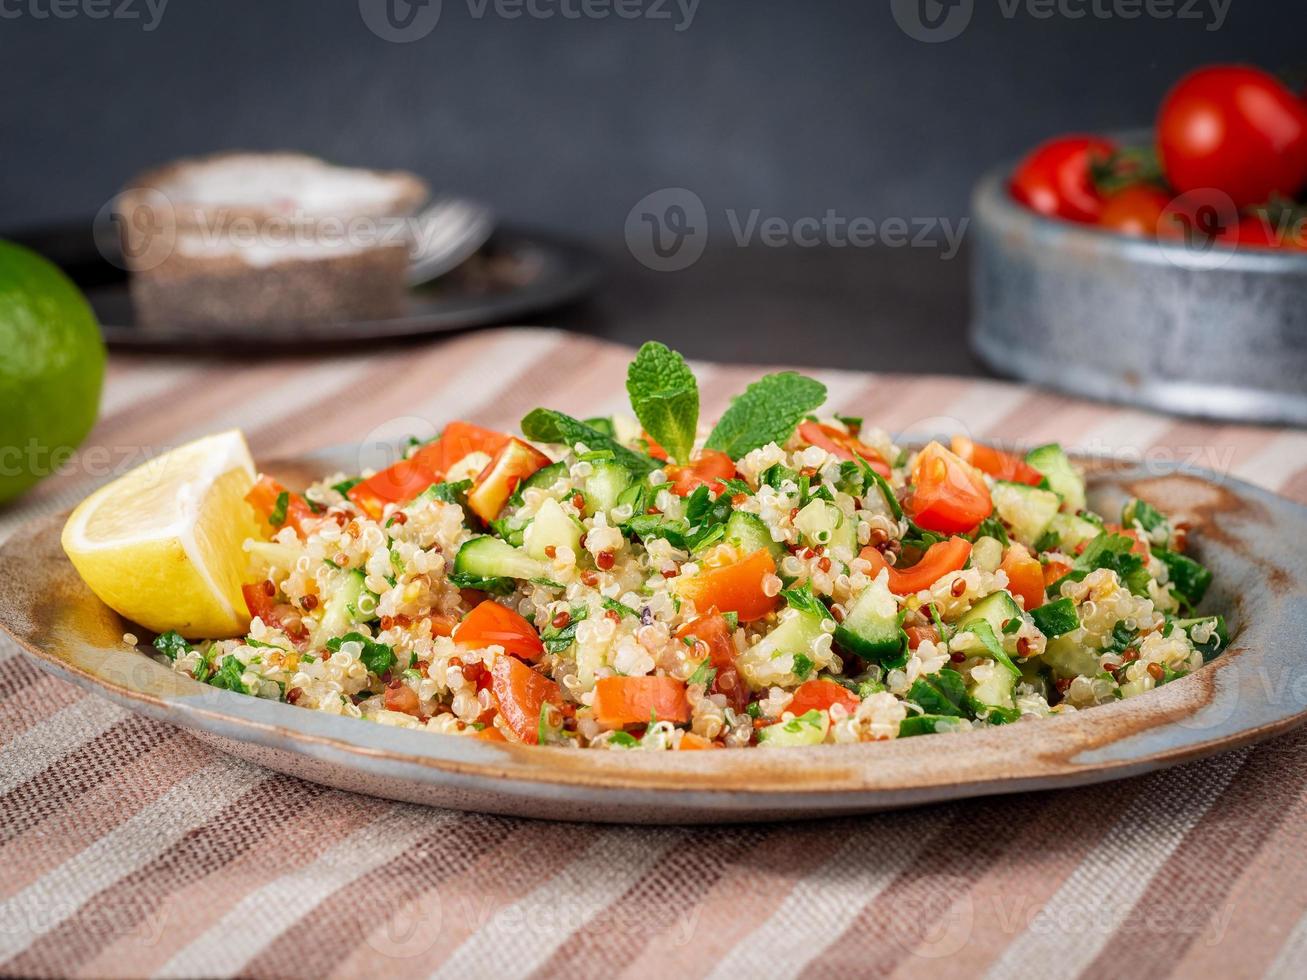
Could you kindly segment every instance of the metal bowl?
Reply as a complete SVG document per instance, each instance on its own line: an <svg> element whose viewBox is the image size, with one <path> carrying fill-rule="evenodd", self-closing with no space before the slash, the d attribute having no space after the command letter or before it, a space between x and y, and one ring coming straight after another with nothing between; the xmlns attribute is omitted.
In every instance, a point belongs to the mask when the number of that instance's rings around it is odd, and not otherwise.
<svg viewBox="0 0 1307 980"><path fill-rule="evenodd" d="M1125 402L1200 417L1307 425L1307 253L1149 241L1041 216L1018 204L1006 191L1010 165L988 174L973 194L973 310L970 341L977 354L997 372L1096 399Z"/></svg>

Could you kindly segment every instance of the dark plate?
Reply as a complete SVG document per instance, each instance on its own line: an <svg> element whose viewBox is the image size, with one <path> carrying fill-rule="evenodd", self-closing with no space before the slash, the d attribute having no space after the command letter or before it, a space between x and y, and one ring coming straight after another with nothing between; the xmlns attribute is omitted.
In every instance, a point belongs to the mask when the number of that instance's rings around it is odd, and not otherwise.
<svg viewBox="0 0 1307 980"><path fill-rule="evenodd" d="M90 221L79 224L29 230L5 236L44 255L63 268L84 292L94 308L107 344L121 348L194 349L294 346L357 342L431 334L512 321L580 299L594 289L603 277L603 260L589 247L554 235L509 227L498 230L485 248L464 265L435 282L411 290L404 315L380 320L327 321L307 324L263 324L247 327L144 326L136 322L124 272L97 250Z"/></svg>

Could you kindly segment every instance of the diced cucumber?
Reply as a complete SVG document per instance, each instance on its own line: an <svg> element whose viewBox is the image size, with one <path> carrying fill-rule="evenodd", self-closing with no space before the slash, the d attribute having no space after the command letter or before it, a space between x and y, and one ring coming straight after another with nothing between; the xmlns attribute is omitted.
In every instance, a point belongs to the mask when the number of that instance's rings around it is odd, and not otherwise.
<svg viewBox="0 0 1307 980"><path fill-rule="evenodd" d="M846 522L846 517L838 506L821 499L813 499L794 517L793 524L800 531L803 542L811 547L820 546L830 546L837 527Z"/></svg>
<svg viewBox="0 0 1307 980"><path fill-rule="evenodd" d="M999 664L994 663L988 677L981 681L970 683L968 692L973 699L981 704L991 707L1012 708L1014 704L1012 696L1017 678Z"/></svg>
<svg viewBox="0 0 1307 980"><path fill-rule="evenodd" d="M632 484L633 478L629 471L618 463L610 461L598 461L593 464L593 472L585 479L586 514L590 516L597 512L607 512L617 505L620 497Z"/></svg>
<svg viewBox="0 0 1307 980"><path fill-rule="evenodd" d="M837 549L845 549L851 557L857 557L860 547L857 538L857 518L841 513L842 519L834 529L828 550L833 551Z"/></svg>
<svg viewBox="0 0 1307 980"><path fill-rule="evenodd" d="M1018 683L1027 685L1047 700L1052 696L1052 688L1043 665L1039 663L1040 657L1023 662L1021 666L1021 677Z"/></svg>
<svg viewBox="0 0 1307 980"><path fill-rule="evenodd" d="M564 511L562 505L554 498L547 498L538 509L534 519L527 527L523 536L523 546L528 557L542 562L549 559L548 548L559 549L565 547L570 548L574 554L579 554L581 537L583 529L580 523Z"/></svg>
<svg viewBox="0 0 1307 980"><path fill-rule="evenodd" d="M331 637L339 635L347 631L349 627L360 621L358 609L358 603L364 592L365 573L360 569L351 569L345 575L343 583L332 592L324 607L324 612L318 628L319 635L323 637Z"/></svg>
<svg viewBox="0 0 1307 980"><path fill-rule="evenodd" d="M766 549L778 562L785 552L784 546L772 538L769 528L759 517L751 513L740 511L733 511L725 524L724 542L733 545L743 554L752 554L759 550Z"/></svg>
<svg viewBox="0 0 1307 980"><path fill-rule="evenodd" d="M815 655L817 641L824 635L823 617L815 612L791 607L782 612L779 624L758 643L748 649L738 658L738 665L741 673L752 689L761 690L773 685L793 687L803 680L795 671L795 656L800 655L807 659L812 668L820 669L829 663L829 652L823 658Z"/></svg>
<svg viewBox="0 0 1307 980"><path fill-rule="evenodd" d="M1083 478L1073 465L1060 445L1055 443L1035 448L1027 454L1027 462L1045 477L1051 490L1060 496L1063 509L1070 513L1076 513L1086 507L1085 486Z"/></svg>
<svg viewBox="0 0 1307 980"><path fill-rule="evenodd" d="M546 576L546 567L520 550L493 536L480 536L467 541L460 549L455 559L454 568L455 573L466 578L489 579L503 578L526 579Z"/></svg>
<svg viewBox="0 0 1307 980"><path fill-rule="evenodd" d="M1061 498L1054 492L1016 483L998 481L993 486L991 494L995 509L1001 518L1012 528L1014 536L1023 543L1032 546L1041 536L1061 506Z"/></svg>
<svg viewBox="0 0 1307 980"><path fill-rule="evenodd" d="M829 730L830 722L827 712L816 709L812 709L801 716L762 728L758 733L758 743L760 747L790 747L816 745L823 742Z"/></svg>
<svg viewBox="0 0 1307 980"><path fill-rule="evenodd" d="M1045 603L1031 611L1031 617L1034 624L1049 639L1071 632L1080 625L1078 614L1074 603L1070 598L1064 597L1053 601Z"/></svg>
<svg viewBox="0 0 1307 980"><path fill-rule="evenodd" d="M1058 512L1053 516L1047 529L1058 537L1057 549L1064 553L1074 554L1077 546L1088 542L1101 533L1102 528L1093 522L1072 514Z"/></svg>
<svg viewBox="0 0 1307 980"><path fill-rule="evenodd" d="M1022 610L1012 595L1007 591L998 591L980 599L957 622L958 629L962 630L974 623L983 621L989 624L995 637L1001 641L1004 626L1009 620L1022 618Z"/></svg>
<svg viewBox="0 0 1307 980"><path fill-rule="evenodd" d="M545 490L549 490L561 479L568 475L568 465L561 461L546 466L538 470L521 482L518 489L519 493L523 490L532 488Z"/></svg>
<svg viewBox="0 0 1307 980"><path fill-rule="evenodd" d="M854 600L844 619L836 628L835 641L844 649L864 660L880 663L887 667L897 667L906 662L907 647L900 623L897 601L883 577L876 580Z"/></svg>
<svg viewBox="0 0 1307 980"><path fill-rule="evenodd" d="M1084 647L1081 643L1073 639L1070 633L1049 640L1042 658L1044 662L1058 678L1071 679L1081 675L1094 676L1099 672L1099 662L1097 653Z"/></svg>

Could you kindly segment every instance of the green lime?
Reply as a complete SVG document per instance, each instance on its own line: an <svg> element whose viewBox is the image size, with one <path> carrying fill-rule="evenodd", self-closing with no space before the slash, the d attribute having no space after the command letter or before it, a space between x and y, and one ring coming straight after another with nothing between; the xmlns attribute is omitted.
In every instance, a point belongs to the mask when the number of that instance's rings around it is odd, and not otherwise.
<svg viewBox="0 0 1307 980"><path fill-rule="evenodd" d="M56 266L25 248L0 239L0 503L13 498L66 463L96 421L106 357L96 318L82 293Z"/></svg>

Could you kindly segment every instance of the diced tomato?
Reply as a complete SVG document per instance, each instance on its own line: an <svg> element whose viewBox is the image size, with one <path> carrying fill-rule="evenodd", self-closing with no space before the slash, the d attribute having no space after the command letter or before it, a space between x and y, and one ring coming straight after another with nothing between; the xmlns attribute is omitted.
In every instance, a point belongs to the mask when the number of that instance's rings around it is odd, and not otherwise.
<svg viewBox="0 0 1307 980"><path fill-rule="evenodd" d="M523 743L538 744L539 723L542 706L549 703L561 708L563 699L558 685L514 656L497 658L492 668L492 691L497 702L500 714L510 731Z"/></svg>
<svg viewBox="0 0 1307 980"><path fill-rule="evenodd" d="M642 430L641 437L646 446L646 454L651 457L661 461L667 461L669 458L667 451L650 435Z"/></svg>
<svg viewBox="0 0 1307 980"><path fill-rule="evenodd" d="M414 499L434 483L442 482L443 473L432 466L432 453L426 453L433 447L429 445L418 451L411 459L402 460L358 483L347 492L347 497L372 518L380 519L387 503L405 503Z"/></svg>
<svg viewBox="0 0 1307 980"><path fill-rule="evenodd" d="M267 581L241 585L242 594L248 611L251 617L258 617L267 625L285 631L290 638L297 643L307 637L307 629L297 621L291 628L285 624L297 615L296 609L287 603L277 603L275 597L276 590L272 583Z"/></svg>
<svg viewBox="0 0 1307 980"><path fill-rule="evenodd" d="M899 595L908 595L928 588L944 575L962 568L970 555L971 542L961 537L954 537L932 545L915 565L905 568L890 566L881 552L872 546L863 547L859 557L871 562L872 567L868 575L875 579L883 568L888 571L888 583L891 591Z"/></svg>
<svg viewBox="0 0 1307 980"><path fill-rule="evenodd" d="M544 652L542 641L533 626L518 613L492 600L485 600L473 609L453 631L452 636L456 643L472 648L482 648L492 645L499 645L508 653L529 660L537 660Z"/></svg>
<svg viewBox="0 0 1307 980"><path fill-rule="evenodd" d="M710 693L723 694L734 709L741 712L747 705L749 698L747 685L740 676L735 665L736 651L726 619L715 608L683 625L677 631L677 638L683 641L699 640L706 648L706 654L715 673ZM697 650L691 655L697 657L701 655Z"/></svg>
<svg viewBox="0 0 1307 980"><path fill-rule="evenodd" d="M1028 611L1043 604L1045 597L1045 586L1042 567L1025 546L1013 542L1004 555L999 569L1007 574L1009 591L1013 594L1022 597L1024 601L1024 608Z"/></svg>
<svg viewBox="0 0 1307 980"><path fill-rule="evenodd" d="M292 526L302 539L306 534L304 522L317 518L310 505L301 495L287 491L285 487L271 477L263 475L244 497L260 518L262 524L272 533L287 525ZM284 520L281 524L271 525L271 519L277 509L279 497L284 493L288 494Z"/></svg>
<svg viewBox="0 0 1307 980"><path fill-rule="evenodd" d="M680 741L678 745L678 750L711 750L721 748L716 743L692 732L686 732L683 733Z"/></svg>
<svg viewBox="0 0 1307 980"><path fill-rule="evenodd" d="M521 481L553 462L550 458L522 440L510 438L495 454L491 461L479 474L467 496L468 507L487 523L496 518Z"/></svg>
<svg viewBox="0 0 1307 980"><path fill-rule="evenodd" d="M443 481L451 468L472 452L485 452L493 456L511 437L461 421L453 421L447 426L440 437L418 448L409 458L398 462L354 486L346 496L375 519L381 516L387 503L404 503L414 499L432 484Z"/></svg>
<svg viewBox="0 0 1307 980"><path fill-rule="evenodd" d="M912 491L907 501L907 509L911 517L923 528L947 534L965 533L971 530L993 512L993 504L983 476L972 466L936 442L931 442L919 455L912 472Z"/></svg>
<svg viewBox="0 0 1307 980"><path fill-rule="evenodd" d="M975 443L967 437L958 435L953 437L951 445L952 452L964 461L998 480L1020 483L1037 487L1043 480L1043 475L1024 461L1021 457L987 446Z"/></svg>
<svg viewBox="0 0 1307 980"><path fill-rule="evenodd" d="M1068 563L1057 561L1050 561L1043 565L1043 581L1046 589L1055 582L1062 578L1072 570L1072 566Z"/></svg>
<svg viewBox="0 0 1307 980"><path fill-rule="evenodd" d="M721 481L735 477L736 470L735 464L728 454L716 450L704 449L699 452L689 465L681 466L669 466L668 471L672 492L681 497L687 497L701 485L708 485L713 493L721 493L724 488Z"/></svg>
<svg viewBox="0 0 1307 980"><path fill-rule="evenodd" d="M689 721L690 711L683 682L667 676L621 676L601 678L595 683L593 705L594 718L601 724L613 728L636 724L648 724L652 720L682 723Z"/></svg>
<svg viewBox="0 0 1307 980"><path fill-rule="evenodd" d="M909 649L914 650L918 649L922 643L928 641L937 644L940 640L939 631L933 626L909 626L904 629L909 641Z"/></svg>
<svg viewBox="0 0 1307 980"><path fill-rule="evenodd" d="M399 681L395 681L386 687L383 698L385 709L410 715L416 717L420 716L420 702L418 696L411 687Z"/></svg>
<svg viewBox="0 0 1307 980"><path fill-rule="evenodd" d="M860 699L857 695L835 682L827 679L813 679L802 684L795 690L794 695L786 710L791 712L797 717L812 709L827 710L834 704L841 704L851 712L859 705Z"/></svg>
<svg viewBox="0 0 1307 980"><path fill-rule="evenodd" d="M823 449L846 461L853 461L859 456L883 477L890 477L890 468L877 451L865 445L855 437L834 427L825 425L810 420L801 423L798 429L799 436L810 445Z"/></svg>
<svg viewBox="0 0 1307 980"><path fill-rule="evenodd" d="M433 614L431 617L431 627L433 636L442 637L450 637L457 626L459 621L455 616L448 614Z"/></svg>
<svg viewBox="0 0 1307 980"><path fill-rule="evenodd" d="M497 728L492 725L487 725L486 727L474 733L471 737L486 741L501 742L506 742L507 740L502 733Z"/></svg>
<svg viewBox="0 0 1307 980"><path fill-rule="evenodd" d="M776 574L776 564L767 549L760 549L751 555L727 565L702 571L697 575L678 579L674 587L680 595L694 602L699 610L715 608L723 612L735 612L741 621L752 621L763 617L777 607L780 596L768 596L763 589L765 579Z"/></svg>

